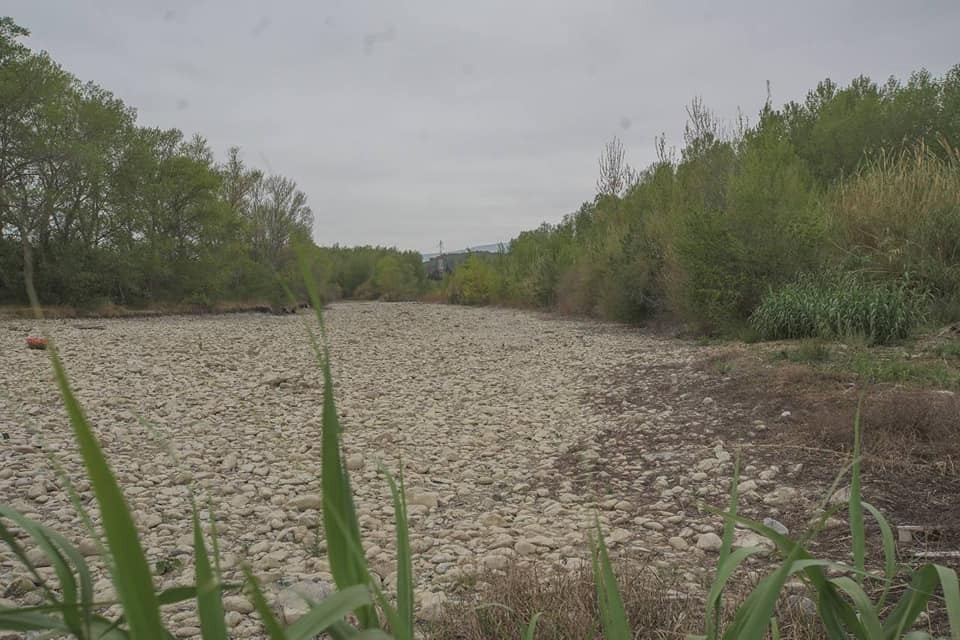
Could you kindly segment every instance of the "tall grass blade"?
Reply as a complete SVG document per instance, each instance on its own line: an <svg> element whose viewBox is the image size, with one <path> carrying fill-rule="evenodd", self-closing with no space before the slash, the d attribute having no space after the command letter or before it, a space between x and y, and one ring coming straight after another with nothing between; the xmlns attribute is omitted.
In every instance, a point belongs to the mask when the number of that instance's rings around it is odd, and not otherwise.
<svg viewBox="0 0 960 640"><path fill-rule="evenodd" d="M92 601L93 591L90 570L82 555L71 543L54 531L27 518L18 512L8 507L0 506L0 516L6 517L15 523L35 540L56 572L63 600L57 600L52 597L53 593L44 585L48 598L62 604L63 621L73 634L79 637L89 637L92 612ZM0 535L21 559L30 567L33 574L37 573L20 549L12 547L9 543L10 536L4 527ZM73 566L80 578L79 593Z"/></svg>
<svg viewBox="0 0 960 640"><path fill-rule="evenodd" d="M952 640L960 640L960 583L956 571L947 567L937 565L933 566L937 573L943 593L946 610L950 627Z"/></svg>
<svg viewBox="0 0 960 640"><path fill-rule="evenodd" d="M326 631L335 623L341 620L352 611L372 604L369 592L365 585L356 585L339 591L329 596L319 603L311 603L309 611L300 618L286 630L286 637L290 640L306 640Z"/></svg>
<svg viewBox="0 0 960 640"><path fill-rule="evenodd" d="M59 389L72 426L78 446L100 509L103 527L110 553L114 560L113 577L131 633L139 638L158 640L165 637L151 574L131 515L122 492L82 410L72 391L56 350L51 342L48 349Z"/></svg>
<svg viewBox="0 0 960 640"><path fill-rule="evenodd" d="M881 536L885 560L884 567L884 573L883 588L877 603L877 608L883 608L890 589L897 574L896 553L896 546L892 530L886 519L877 508L867 502L861 501L863 508L869 511L878 524L881 531Z"/></svg>
<svg viewBox="0 0 960 640"><path fill-rule="evenodd" d="M936 587L938 576L936 569L931 565L926 565L915 572L909 587L901 597L894 609L884 622L884 636L886 640L895 640L901 637L914 623L921 612L922 612Z"/></svg>
<svg viewBox="0 0 960 640"><path fill-rule="evenodd" d="M311 303L314 309L321 332L322 344L318 344L311 331L310 337L322 370L323 382L322 430L321 439L321 478L324 507L323 512L324 531L327 541L328 558L335 583L341 590L356 585L368 585L370 581L364 555L352 552L354 548L362 549L362 541L348 474L342 463L339 436L341 428L336 409L328 349L326 345L321 301L309 269L305 253L300 249L298 258ZM380 626L376 612L372 606L366 605L357 610L356 614L363 628L370 628Z"/></svg>
<svg viewBox="0 0 960 640"><path fill-rule="evenodd" d="M851 535L851 544L853 553L854 567L857 573L857 580L862 586L865 567L865 531L863 509L861 501L861 479L860 475L861 439L861 427L860 422L863 397L861 396L858 403L854 421L854 443L850 498L848 502L849 520Z"/></svg>
<svg viewBox="0 0 960 640"><path fill-rule="evenodd" d="M227 640L228 636L226 626L219 579L212 570L204 539L196 504L192 503L194 543L195 578L197 594L197 604L203 640Z"/></svg>
<svg viewBox="0 0 960 640"><path fill-rule="evenodd" d="M857 611L862 626L856 630L862 632L857 636L867 640L884 637L882 627L875 605L863 589L860 582L844 576L831 579L831 582L842 590L849 596Z"/></svg>
<svg viewBox="0 0 960 640"><path fill-rule="evenodd" d="M399 640L414 640L414 593L412 559L409 536L402 462L399 473L399 488L390 473L384 469L391 491L396 522L397 574L397 621L391 621L391 633Z"/></svg>
<svg viewBox="0 0 960 640"><path fill-rule="evenodd" d="M55 631L65 633L70 633L69 629L62 620L35 612L16 609L8 609L0 607L0 629L8 631Z"/></svg>
<svg viewBox="0 0 960 640"><path fill-rule="evenodd" d="M592 558L594 577L597 587L598 601L605 640L630 640L632 636L624 605L610 561L607 549L598 518L596 522L596 539L591 538Z"/></svg>
<svg viewBox="0 0 960 640"><path fill-rule="evenodd" d="M735 525L731 517L725 520L721 547L718 562L718 570L706 602L706 637L711 640L715 638L719 628L720 614L719 602L722 596L723 588L730 574L723 576L721 575L727 563L731 550ZM734 468L728 512L730 516L736 517L739 499L738 492L740 461L740 451L738 450L735 457ZM726 569L731 573L742 560Z"/></svg>
<svg viewBox="0 0 960 640"><path fill-rule="evenodd" d="M522 640L535 640L535 633L537 624L542 614L541 612L537 612L532 617L529 624L523 632L522 636Z"/></svg>
<svg viewBox="0 0 960 640"><path fill-rule="evenodd" d="M247 592L252 604L260 616L264 629L271 640L286 640L286 636L279 622L273 612L270 608L263 594L257 579L253 574L249 567L244 566L243 570L247 583Z"/></svg>

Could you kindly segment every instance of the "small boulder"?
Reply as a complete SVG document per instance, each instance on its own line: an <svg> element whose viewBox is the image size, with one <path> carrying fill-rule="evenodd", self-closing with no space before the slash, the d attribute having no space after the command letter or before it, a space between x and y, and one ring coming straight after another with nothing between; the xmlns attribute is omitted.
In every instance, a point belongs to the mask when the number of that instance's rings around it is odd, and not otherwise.
<svg viewBox="0 0 960 640"><path fill-rule="evenodd" d="M707 551L719 551L722 546L722 540L716 533L708 533L702 534L698 536L696 545L699 549Z"/></svg>
<svg viewBox="0 0 960 640"><path fill-rule="evenodd" d="M318 494L305 494L293 498L289 503L289 507L302 511L310 509L321 509L323 502L322 497Z"/></svg>
<svg viewBox="0 0 960 640"><path fill-rule="evenodd" d="M795 488L789 487L780 487L764 495L763 502L768 505L778 507L788 507L796 503L799 498L799 493Z"/></svg>
<svg viewBox="0 0 960 640"><path fill-rule="evenodd" d="M669 538L668 542L672 548L678 551L683 551L688 549L689 545L687 541L683 538L678 536L673 537Z"/></svg>
<svg viewBox="0 0 960 640"><path fill-rule="evenodd" d="M331 584L320 581L301 581L281 590L276 599L276 607L286 624L291 624L307 613L313 604L319 603L335 592Z"/></svg>
<svg viewBox="0 0 960 640"><path fill-rule="evenodd" d="M432 622L438 620L442 612L443 607L447 600L447 596L441 592L422 592L420 595L420 606L419 617L428 622Z"/></svg>
<svg viewBox="0 0 960 640"><path fill-rule="evenodd" d="M773 518L768 517L763 520L764 525L780 534L785 536L789 534L789 530L784 524L777 520Z"/></svg>

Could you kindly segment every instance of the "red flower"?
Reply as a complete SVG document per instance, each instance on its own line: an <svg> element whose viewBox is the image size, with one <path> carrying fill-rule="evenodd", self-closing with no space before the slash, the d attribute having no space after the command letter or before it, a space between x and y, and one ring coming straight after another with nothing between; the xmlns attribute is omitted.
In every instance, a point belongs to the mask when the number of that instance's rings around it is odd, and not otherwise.
<svg viewBox="0 0 960 640"><path fill-rule="evenodd" d="M38 338L32 337L26 339L26 341L28 348L42 350L46 349L47 345L47 340L44 338Z"/></svg>

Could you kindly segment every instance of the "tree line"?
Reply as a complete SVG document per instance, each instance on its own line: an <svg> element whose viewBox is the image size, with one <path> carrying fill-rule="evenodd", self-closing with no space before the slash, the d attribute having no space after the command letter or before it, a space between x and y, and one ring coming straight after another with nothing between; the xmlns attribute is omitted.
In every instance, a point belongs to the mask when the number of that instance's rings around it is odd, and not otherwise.
<svg viewBox="0 0 960 640"><path fill-rule="evenodd" d="M742 118L725 124L698 99L689 106L681 150L670 148L662 136L656 141L657 161L640 172L627 165L622 145L615 139L602 151L596 197L556 224L521 233L503 254L487 260L473 256L450 277L445 290L449 300L471 304L499 303L549 308L635 323L665 313L706 331L738 332L748 328L762 301L812 274L845 282L852 276L870 299L923 299L929 321L960 320L960 93L959 64L939 78L924 70L880 84L861 76L844 86L825 79L801 101L788 102L777 109L769 98L753 124ZM914 292L909 296L879 296L869 292L881 286Z"/></svg>
<svg viewBox="0 0 960 640"><path fill-rule="evenodd" d="M302 293L292 247L299 244L326 296L412 297L422 290L424 280L419 255L374 247L350 249L316 247L311 238L314 216L306 196L292 179L248 167L235 146L220 163L203 136L187 136L179 130L138 126L135 110L101 86L75 78L44 52L34 52L21 42L30 33L9 18L0 18L0 303L23 303L29 275L43 304L96 305L105 303L136 305L173 301L205 305L224 300L284 301L286 286Z"/></svg>

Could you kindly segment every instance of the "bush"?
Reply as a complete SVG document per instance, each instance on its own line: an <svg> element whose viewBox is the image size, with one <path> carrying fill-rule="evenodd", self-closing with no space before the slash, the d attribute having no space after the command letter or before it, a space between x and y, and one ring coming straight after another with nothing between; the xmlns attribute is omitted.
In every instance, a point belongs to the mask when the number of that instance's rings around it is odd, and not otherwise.
<svg viewBox="0 0 960 640"><path fill-rule="evenodd" d="M455 272L450 278L448 285L448 300L454 304L475 305L483 305L492 302L499 287L497 274L489 260L478 255L471 255Z"/></svg>
<svg viewBox="0 0 960 640"><path fill-rule="evenodd" d="M925 316L926 296L919 294L907 285L870 281L853 274L830 274L822 276L803 275L793 283L767 294L750 319L751 325L763 340L810 338L862 337L872 344L887 344L907 337Z"/></svg>
<svg viewBox="0 0 960 640"><path fill-rule="evenodd" d="M945 323L960 319L960 180L960 152L947 147L945 159L923 145L897 154L881 154L850 179L841 183L830 196L827 207L836 245L841 248L844 261L849 268L867 271L877 278L896 280L906 275L932 293L941 311L939 320Z"/></svg>

